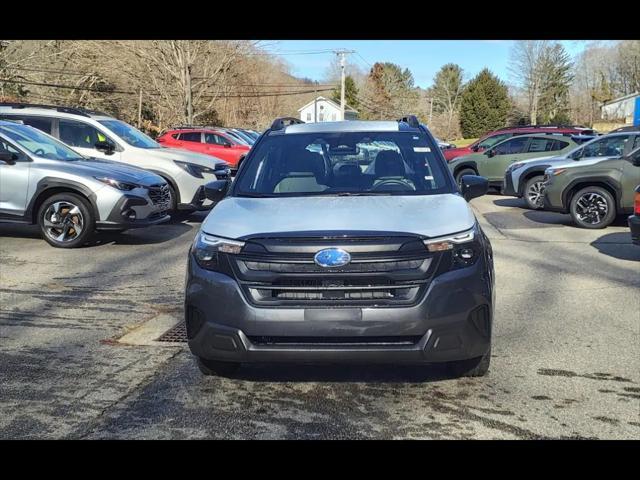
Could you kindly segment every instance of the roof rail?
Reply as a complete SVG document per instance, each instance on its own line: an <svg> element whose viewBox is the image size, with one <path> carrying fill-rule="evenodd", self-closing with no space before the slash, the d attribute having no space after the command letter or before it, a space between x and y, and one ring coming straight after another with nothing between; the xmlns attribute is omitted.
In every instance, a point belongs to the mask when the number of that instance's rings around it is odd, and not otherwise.
<svg viewBox="0 0 640 480"><path fill-rule="evenodd" d="M279 117L274 120L271 126L271 130L282 130L287 126L297 124L301 124L306 123L301 120L297 118L293 117Z"/></svg>
<svg viewBox="0 0 640 480"><path fill-rule="evenodd" d="M40 104L23 103L15 102L0 102L0 106L10 107L15 109L34 108L52 109L63 113L67 113L79 115L83 116L88 117L92 114L100 114L100 112L93 112L89 110L78 108L60 106Z"/></svg>
<svg viewBox="0 0 640 480"><path fill-rule="evenodd" d="M583 129L590 130L589 128L584 126L578 125L552 124L538 125L534 125L528 124L530 125L519 125L504 127L495 130L498 131L519 128L527 128L538 129L549 128L547 129L556 128L564 128Z"/></svg>
<svg viewBox="0 0 640 480"><path fill-rule="evenodd" d="M410 126L414 128L419 128L420 125L418 120L416 116L414 115L407 115L397 120L399 122L404 122L408 124Z"/></svg>

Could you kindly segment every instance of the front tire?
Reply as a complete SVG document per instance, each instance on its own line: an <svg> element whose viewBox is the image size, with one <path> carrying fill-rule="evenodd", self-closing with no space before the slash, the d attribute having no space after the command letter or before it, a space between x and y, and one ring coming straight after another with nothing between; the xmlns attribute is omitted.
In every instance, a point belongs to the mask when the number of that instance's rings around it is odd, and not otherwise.
<svg viewBox="0 0 640 480"><path fill-rule="evenodd" d="M85 198L73 193L60 193L47 198L41 205L38 211L37 221L44 239L51 245L58 248L76 248L86 243L94 233L95 227L95 217L91 205Z"/></svg>
<svg viewBox="0 0 640 480"><path fill-rule="evenodd" d="M486 375L489 371L491 356L491 346L486 354L481 357L473 359L451 362L447 363L447 369L450 374L455 377L481 377Z"/></svg>
<svg viewBox="0 0 640 480"><path fill-rule="evenodd" d="M233 375L240 368L240 364L236 362L230 362L211 360L205 359L201 357L197 357L197 363L201 373L207 376L218 376L227 377Z"/></svg>
<svg viewBox="0 0 640 480"><path fill-rule="evenodd" d="M573 196L570 205L570 213L573 220L576 225L582 228L593 229L599 229L604 228L613 222L616 216L616 203L612 194L604 188L596 186L592 186L581 189Z"/></svg>
<svg viewBox="0 0 640 480"><path fill-rule="evenodd" d="M543 208L543 182L544 176L534 176L525 182L523 197L528 208L534 210L538 210Z"/></svg>

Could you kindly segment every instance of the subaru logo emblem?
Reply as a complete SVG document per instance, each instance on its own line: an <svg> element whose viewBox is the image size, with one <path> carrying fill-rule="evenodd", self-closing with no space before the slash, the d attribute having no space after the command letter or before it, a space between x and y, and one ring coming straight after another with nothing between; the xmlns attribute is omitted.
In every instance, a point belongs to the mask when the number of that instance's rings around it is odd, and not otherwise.
<svg viewBox="0 0 640 480"><path fill-rule="evenodd" d="M341 249L337 248L330 248L319 251L315 254L314 259L316 264L322 267L338 267L346 265L351 261L351 255L347 252Z"/></svg>

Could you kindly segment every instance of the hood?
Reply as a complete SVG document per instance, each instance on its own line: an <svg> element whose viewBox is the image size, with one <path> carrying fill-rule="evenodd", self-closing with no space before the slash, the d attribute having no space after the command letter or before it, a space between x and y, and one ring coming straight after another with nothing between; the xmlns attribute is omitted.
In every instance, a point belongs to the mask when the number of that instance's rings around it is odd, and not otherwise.
<svg viewBox="0 0 640 480"><path fill-rule="evenodd" d="M469 144L469 146L452 148L445 150L445 157L447 160L451 160L455 158L463 155L467 155L470 153L474 153L471 149Z"/></svg>
<svg viewBox="0 0 640 480"><path fill-rule="evenodd" d="M395 196L367 196L345 197L325 196L266 198L227 197L218 203L209 214L201 226L203 232L233 239L242 239L257 234L293 232L362 231L411 233L425 237L436 237L466 230L474 226L475 218L464 197L454 194Z"/></svg>
<svg viewBox="0 0 640 480"><path fill-rule="evenodd" d="M175 160L196 164L198 165L216 169L218 165L228 166L228 163L216 157L209 155L201 154L184 150L172 148L163 148L146 150L144 152L151 152L158 157L172 161Z"/></svg>
<svg viewBox="0 0 640 480"><path fill-rule="evenodd" d="M577 161L568 159L566 162L560 162L552 166L551 168L574 168L585 167L600 163L607 160L611 160L613 158L620 158L618 157L597 157L593 158L584 160L579 160Z"/></svg>
<svg viewBox="0 0 640 480"><path fill-rule="evenodd" d="M564 156L546 156L542 157L539 157L528 159L521 160L514 163L521 164L529 165L535 162L540 162L544 163L548 162L567 161L567 158Z"/></svg>
<svg viewBox="0 0 640 480"><path fill-rule="evenodd" d="M81 160L64 162L57 162L58 166L64 169L68 169L74 173L91 177L107 177L115 180L147 186L165 182L163 178L149 171L118 162L100 159L89 158L85 160Z"/></svg>

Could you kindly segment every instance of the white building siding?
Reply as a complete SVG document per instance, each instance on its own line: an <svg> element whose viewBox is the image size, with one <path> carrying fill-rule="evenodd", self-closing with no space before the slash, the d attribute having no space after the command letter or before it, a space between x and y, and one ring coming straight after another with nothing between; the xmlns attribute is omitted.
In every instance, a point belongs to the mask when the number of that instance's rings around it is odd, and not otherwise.
<svg viewBox="0 0 640 480"><path fill-rule="evenodd" d="M626 123L632 123L634 113L636 98L640 96L640 94L635 94L610 102L602 106L601 112L603 120L617 120L624 119Z"/></svg>
<svg viewBox="0 0 640 480"><path fill-rule="evenodd" d="M306 123L337 121L342 120L340 107L334 102L323 97L319 97L314 101L310 102L299 110L299 118ZM345 109L345 119L350 120L357 119L357 112L351 109Z"/></svg>

